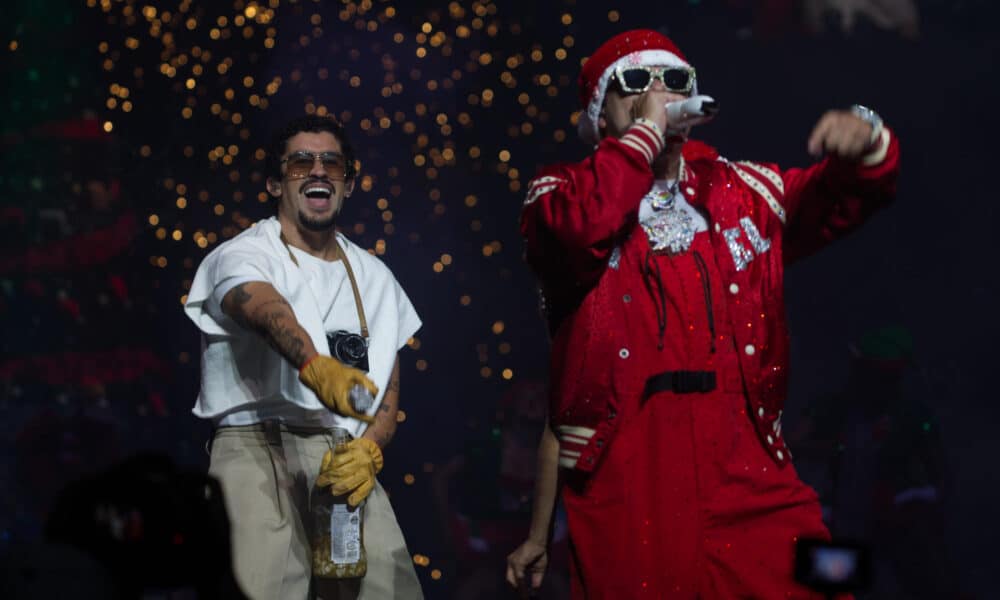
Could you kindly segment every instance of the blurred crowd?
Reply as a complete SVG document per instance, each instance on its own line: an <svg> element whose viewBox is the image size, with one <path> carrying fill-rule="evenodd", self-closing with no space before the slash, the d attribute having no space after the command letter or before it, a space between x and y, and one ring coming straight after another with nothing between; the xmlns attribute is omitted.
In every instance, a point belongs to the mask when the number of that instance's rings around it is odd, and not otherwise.
<svg viewBox="0 0 1000 600"><path fill-rule="evenodd" d="M2 495L0 540L5 543L36 538L56 492L67 483L107 467L129 453L155 442L153 419L169 415L165 396L173 369L159 341L163 327L160 315L162 304L143 255L142 218L123 194L118 143L104 134L94 117L48 124L32 132L32 146L47 159L41 167L6 176L9 185L17 176L28 184L16 203L6 203L0 215L4 253L0 263L0 313L4 323L0 354L0 409L5 417L0 422L4 450L0 455L0 487L15 492Z"/></svg>

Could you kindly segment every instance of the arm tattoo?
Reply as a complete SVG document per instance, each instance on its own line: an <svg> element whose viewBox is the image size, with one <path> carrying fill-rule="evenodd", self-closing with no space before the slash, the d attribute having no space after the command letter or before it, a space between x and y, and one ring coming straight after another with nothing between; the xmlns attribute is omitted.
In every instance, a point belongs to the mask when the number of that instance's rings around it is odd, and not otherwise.
<svg viewBox="0 0 1000 600"><path fill-rule="evenodd" d="M394 368L380 407L376 415L376 421L366 434L382 448L386 447L393 438L398 423L397 419L399 384L398 363Z"/></svg>
<svg viewBox="0 0 1000 600"><path fill-rule="evenodd" d="M252 297L249 293L246 292L245 287L248 283L243 283L236 286L232 289L233 293L232 302L237 307L241 307L247 303Z"/></svg>
<svg viewBox="0 0 1000 600"><path fill-rule="evenodd" d="M246 291L247 282L236 285L223 299L222 304L223 312L228 315L242 327L253 329L253 326L246 312L246 305L252 298L252 294Z"/></svg>
<svg viewBox="0 0 1000 600"><path fill-rule="evenodd" d="M296 366L302 365L306 359L306 343L303 338L304 331L294 326L295 322L294 312L288 301L282 297L266 300L253 307L248 306L254 296L245 289L245 284L238 284L228 296L231 306L223 308L238 324L261 335L272 348Z"/></svg>
<svg viewBox="0 0 1000 600"><path fill-rule="evenodd" d="M389 412L395 410L398 406L399 382L398 378L392 378L388 384L386 393L379 409L385 412Z"/></svg>
<svg viewBox="0 0 1000 600"><path fill-rule="evenodd" d="M275 350L287 358L296 366L302 365L306 359L304 350L305 343L297 332L283 323L288 318L288 314L283 312L272 312L255 321L259 324L255 328L268 342ZM253 317L257 317L259 312L255 312Z"/></svg>

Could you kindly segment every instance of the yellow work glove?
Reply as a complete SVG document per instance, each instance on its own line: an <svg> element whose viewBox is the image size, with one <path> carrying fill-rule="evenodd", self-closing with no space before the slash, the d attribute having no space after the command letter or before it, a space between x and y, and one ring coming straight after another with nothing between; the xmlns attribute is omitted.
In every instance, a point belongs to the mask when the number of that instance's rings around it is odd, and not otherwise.
<svg viewBox="0 0 1000 600"><path fill-rule="evenodd" d="M384 462L381 450L375 442L367 438L358 438L349 442L341 444L325 453L316 482L317 487L331 486L331 492L335 497L350 493L347 502L352 507L359 505L368 495L374 487L376 474L381 471Z"/></svg>
<svg viewBox="0 0 1000 600"><path fill-rule="evenodd" d="M300 368L300 381L315 392L320 401L331 410L345 417L352 417L367 423L374 423L374 418L355 411L349 399L350 390L357 384L363 385L374 397L378 395L378 388L361 370L348 366L331 357L317 354Z"/></svg>

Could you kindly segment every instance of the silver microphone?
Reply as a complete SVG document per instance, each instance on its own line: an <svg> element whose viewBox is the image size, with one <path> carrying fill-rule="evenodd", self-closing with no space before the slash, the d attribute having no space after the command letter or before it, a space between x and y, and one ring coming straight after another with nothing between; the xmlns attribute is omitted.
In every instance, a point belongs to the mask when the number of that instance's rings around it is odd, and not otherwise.
<svg viewBox="0 0 1000 600"><path fill-rule="evenodd" d="M666 103L666 109L668 121L668 129L677 130L683 130L696 125L700 125L711 121L719 110L719 105L711 96L703 95L697 95L683 100Z"/></svg>

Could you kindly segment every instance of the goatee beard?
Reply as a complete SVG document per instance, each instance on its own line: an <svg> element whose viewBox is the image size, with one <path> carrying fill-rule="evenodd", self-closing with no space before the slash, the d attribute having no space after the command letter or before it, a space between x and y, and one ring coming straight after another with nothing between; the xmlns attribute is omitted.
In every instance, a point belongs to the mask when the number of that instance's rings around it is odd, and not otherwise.
<svg viewBox="0 0 1000 600"><path fill-rule="evenodd" d="M299 223L305 228L311 231L318 232L324 232L329 230L335 225L336 219L336 214L329 216L331 217L320 219L311 219L303 212L299 210L298 217Z"/></svg>

